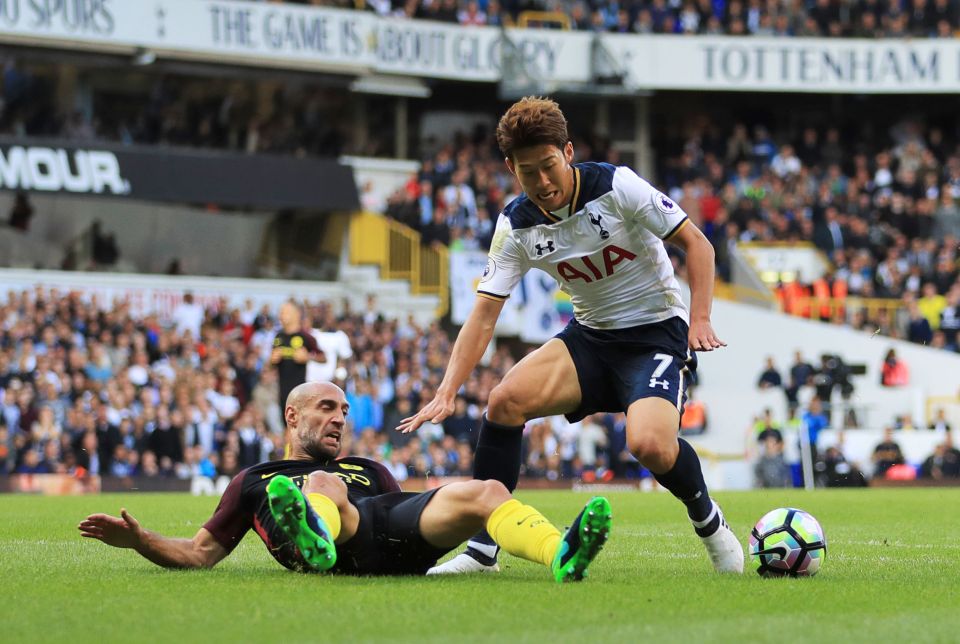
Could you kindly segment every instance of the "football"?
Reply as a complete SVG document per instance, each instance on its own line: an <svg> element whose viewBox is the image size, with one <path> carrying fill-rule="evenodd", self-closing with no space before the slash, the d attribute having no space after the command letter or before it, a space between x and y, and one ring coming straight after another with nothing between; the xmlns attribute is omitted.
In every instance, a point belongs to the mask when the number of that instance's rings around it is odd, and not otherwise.
<svg viewBox="0 0 960 644"><path fill-rule="evenodd" d="M749 538L751 560L756 567L757 573L764 577L795 577L815 575L821 567L826 555L826 539L822 528L817 520L807 512L793 508L778 508L764 515L756 524L752 530Z"/></svg>

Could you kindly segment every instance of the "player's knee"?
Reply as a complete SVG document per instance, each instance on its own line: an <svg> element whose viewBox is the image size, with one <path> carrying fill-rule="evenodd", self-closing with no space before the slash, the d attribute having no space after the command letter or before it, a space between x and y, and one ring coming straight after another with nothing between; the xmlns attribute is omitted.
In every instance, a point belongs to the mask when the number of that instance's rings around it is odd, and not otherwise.
<svg viewBox="0 0 960 644"><path fill-rule="evenodd" d="M331 491L336 490L339 485L343 485L342 480L335 475L322 471L315 471L310 474L302 489L303 493L327 493Z"/></svg>
<svg viewBox="0 0 960 644"><path fill-rule="evenodd" d="M512 425L525 422L522 396L512 387L501 384L493 388L488 398L487 417L495 422Z"/></svg>
<svg viewBox="0 0 960 644"><path fill-rule="evenodd" d="M479 504L482 506L481 511L485 516L511 498L511 494L504 484L496 480L486 480L484 481L477 481L480 485Z"/></svg>
<svg viewBox="0 0 960 644"><path fill-rule="evenodd" d="M653 467L661 470L665 467L670 467L675 459L677 449L676 440L663 440L656 435L641 434L628 437L627 444L630 451L641 463L648 467Z"/></svg>
<svg viewBox="0 0 960 644"><path fill-rule="evenodd" d="M498 507L511 498L510 492L501 482L494 480L474 480L464 483L460 491L464 506L470 509L477 518L484 519Z"/></svg>

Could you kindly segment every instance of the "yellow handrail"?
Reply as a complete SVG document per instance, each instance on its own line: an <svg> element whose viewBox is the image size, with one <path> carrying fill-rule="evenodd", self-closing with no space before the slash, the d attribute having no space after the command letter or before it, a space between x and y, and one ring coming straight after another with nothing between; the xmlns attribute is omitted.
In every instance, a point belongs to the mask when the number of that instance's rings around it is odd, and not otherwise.
<svg viewBox="0 0 960 644"><path fill-rule="evenodd" d="M431 247L421 247L420 258L419 292L423 294L436 295L439 299L438 317L442 317L449 309L449 281L448 277L449 263L449 252L446 246L437 244Z"/></svg>
<svg viewBox="0 0 960 644"><path fill-rule="evenodd" d="M717 280L714 286L714 294L716 298L725 300L738 302L755 301L774 303L776 299L772 292L768 290L760 290L736 284L723 282Z"/></svg>
<svg viewBox="0 0 960 644"><path fill-rule="evenodd" d="M854 296L843 298L821 298L809 296L791 298L788 313L798 317L821 317L820 311L823 307L827 307L830 320L845 314L849 311L860 309L866 310L868 319L872 318L881 311L887 311L892 319L903 306L903 302L899 299L887 298L866 298Z"/></svg>
<svg viewBox="0 0 960 644"><path fill-rule="evenodd" d="M411 292L416 295L433 295L439 299L437 314L440 318L447 313L449 305L448 254L446 247L439 245L428 247L422 246L420 234L397 222L381 215L369 212L361 212L353 215L350 224L350 260L352 264L371 264L379 266L382 279L407 280L411 286Z"/></svg>
<svg viewBox="0 0 960 644"><path fill-rule="evenodd" d="M555 24L560 26L564 30L570 30L570 19L568 15L562 12L552 11L524 11L519 14L517 22L517 27L522 28L527 28L531 26L539 26L545 24Z"/></svg>
<svg viewBox="0 0 960 644"><path fill-rule="evenodd" d="M941 395L927 396L925 402L925 421L924 426L928 426L934 419L934 407L960 406L960 388L955 395L951 396L947 395Z"/></svg>

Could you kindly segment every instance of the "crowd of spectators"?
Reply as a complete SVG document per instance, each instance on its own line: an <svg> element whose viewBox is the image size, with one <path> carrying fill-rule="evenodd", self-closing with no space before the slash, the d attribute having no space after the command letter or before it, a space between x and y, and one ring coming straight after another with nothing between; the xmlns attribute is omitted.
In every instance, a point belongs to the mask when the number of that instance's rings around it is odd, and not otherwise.
<svg viewBox="0 0 960 644"><path fill-rule="evenodd" d="M22 136L52 136L79 142L112 141L124 144L165 145L221 149L251 153L278 153L332 157L345 153L349 122L349 92L319 84L285 84L271 87L267 96L260 94L265 90L252 79L216 78L169 74L142 77L131 94L92 89L92 110L64 113L58 106L57 94L60 70L8 56L2 60L2 91L0 97L0 133ZM379 154L380 138L371 137L369 149L349 151L372 156Z"/></svg>
<svg viewBox="0 0 960 644"><path fill-rule="evenodd" d="M229 477L245 467L283 454L277 371L270 359L274 337L280 327L274 310L249 304L231 310L223 300L205 309L187 296L166 325L154 315L134 316L125 302L103 303L76 294L40 289L10 293L0 307L0 474L60 473L124 478L137 476L187 479ZM481 411L490 391L516 359L502 347L472 375L457 398L454 414L440 424L427 423L408 436L391 429L433 397L450 349L451 337L437 324L422 328L412 320L383 319L372 298L364 311L335 311L328 303L303 303L305 329L314 334L328 361L316 366L346 390L351 407L342 452L382 461L399 480L440 476L470 476ZM579 479L587 481L646 477L646 472L627 451L624 414L595 414L574 425L557 416L529 423L524 431L523 476L551 479ZM791 408L785 424L775 422L769 410L754 423L753 436L760 449L755 469L759 486L796 484L800 465L784 461L784 433L806 431L809 444L816 446L819 432L826 427L858 427L855 414L844 413L833 422L821 400L830 400L838 368L828 355L817 369L798 354L786 382L804 381L804 403ZM950 442L951 429L942 410L929 426L947 437L925 464L912 464L920 477L956 477L957 453ZM820 485L853 485L855 469L844 463L842 451L833 448L814 454ZM765 387L784 386L784 380L771 360L758 381ZM707 426L705 408L694 426L684 426L683 433L700 434ZM914 423L905 414L891 429L910 430ZM885 467L888 460L878 452L877 467Z"/></svg>
<svg viewBox="0 0 960 644"><path fill-rule="evenodd" d="M845 430L857 427L844 422L836 443L817 447L818 434L830 424L818 397L814 397L801 415L791 411L784 423L774 420L771 410L767 409L755 420L750 432L752 446L755 486L767 488L800 486L804 479L801 452L803 443L809 441L813 475L816 487L865 487L870 479L895 481L925 479L941 482L960 479L960 452L954 445L952 429L941 408L925 429L936 433L937 440L931 453L921 461L908 462L897 439L901 432L908 434L923 430L916 426L908 413L896 418L894 423L886 427L883 437L869 455L869 464L865 466L847 456L845 446ZM787 456L788 440L796 441L791 458Z"/></svg>
<svg viewBox="0 0 960 644"><path fill-rule="evenodd" d="M845 430L857 430L861 425L853 398L856 371L838 355L825 354L816 366L797 350L790 366L781 373L772 357L768 357L757 380L757 387L762 390L782 389L786 397L787 418L782 422L775 420L773 410L768 408L755 418L749 432L750 452L755 453L754 464L755 483L759 487L786 487L802 484L803 476L799 455L802 442L810 446L815 480L818 487L846 487L867 485L868 479L909 480L919 478L939 481L960 478L960 452L954 447L952 429L944 408L938 408L929 423L919 424L909 413L897 415L886 427L883 440L872 450L870 467L865 467L845 456L843 438ZM896 439L898 432L916 432L925 428L943 439L923 462L908 463ZM904 365L891 348L884 357L880 384L885 387L906 384L888 381L893 364ZM840 443L821 449L817 447L821 432L829 428L839 430ZM796 456L788 461L786 454L788 435L796 442Z"/></svg>
<svg viewBox="0 0 960 644"><path fill-rule="evenodd" d="M778 285L776 292L785 311L952 351L960 350L960 157L953 126L906 119L870 137L834 126L771 130L762 123L721 125L713 119L692 117L660 141L657 149L662 152L655 182L669 191L706 233L716 248L718 275L729 280L731 250L739 242L811 242L831 259L832 269L822 277L802 276ZM272 91L267 111L253 84L230 79L156 77L145 109L124 110L122 103L105 103L94 121L86 122L79 114L62 121L52 111L55 83L32 74L13 59L5 61L0 131L36 135L60 133L75 139L103 138L150 144L183 144L299 154L336 154L342 151L348 119L345 92L317 87L284 85ZM489 246L498 213L520 188L503 163L488 128L423 143L421 170L383 203L364 189L363 206L379 210L421 232L424 243L448 245L451 249L485 249ZM573 134L577 160L620 161L607 140L580 132ZM10 221L26 226L25 211ZM683 275L682 257L674 252L677 269ZM374 149L354 152L376 154Z"/></svg>
<svg viewBox="0 0 960 644"><path fill-rule="evenodd" d="M515 177L506 170L503 160L489 138L489 133L478 132L471 138L460 135L453 141L440 147L438 151L424 160L418 173L410 177L406 184L389 196L385 204L372 204L375 209L381 209L390 217L420 232L424 245L442 244L453 250L487 250L492 239L497 216L506 204L522 192Z"/></svg>
<svg viewBox="0 0 960 644"><path fill-rule="evenodd" d="M960 152L941 129L906 120L891 128L889 145L880 139L873 149L843 141L839 128L803 128L796 140L787 133L772 134L763 126L734 125L727 134L693 120L686 138L669 147L680 153L664 158L659 181L702 229L716 248L718 274L729 281L731 250L740 242L811 242L833 262L829 273L811 282L799 279L777 285L776 292L784 311L957 352L960 348ZM498 213L520 190L515 178L507 171L489 133L476 132L471 136L462 135L425 158L421 170L382 204L372 201L364 203L419 231L425 244L442 243L454 249L487 249ZM600 140L577 136L574 144L578 160L618 161L617 154ZM670 247L679 274L684 274L683 258Z"/></svg>
<svg viewBox="0 0 960 644"><path fill-rule="evenodd" d="M838 128L805 127L793 137L787 132L772 135L764 126L737 124L725 135L709 125L693 126L675 148L680 152L664 161L663 182L715 245L720 277L730 278L729 258L734 245L741 242L811 242L832 261L832 269L823 277L780 284L776 290L784 311L825 320L890 337L906 339L957 352L960 329L960 152L942 129L905 119L875 141L844 141ZM885 298L886 306L866 307L854 303Z"/></svg>
<svg viewBox="0 0 960 644"><path fill-rule="evenodd" d="M801 350L795 350L792 364L782 374L773 357L768 357L757 381L757 387L762 390L782 389L785 396L785 401L789 410L796 411L800 405L803 392L807 392L807 401L812 397L828 403L834 398L834 392L839 393L843 400L849 400L855 391L854 368L839 355L825 353L820 356L819 363L815 365L806 358Z"/></svg>
<svg viewBox="0 0 960 644"><path fill-rule="evenodd" d="M435 149L425 154L418 172L410 176L406 183L381 203L372 196L372 185L363 186L361 201L366 208L381 212L421 233L424 245L443 244L454 250L485 250L489 248L498 216L506 204L523 192L515 176L507 170L492 131L481 127L469 133L456 132L450 141L428 142ZM577 161L599 161L619 163L619 158L606 139L584 132L571 131Z"/></svg>
<svg viewBox="0 0 960 644"><path fill-rule="evenodd" d="M72 293L40 289L8 293L0 306L0 473L91 473L109 477L162 476L188 479L197 476L231 476L244 467L281 455L283 429L278 398L277 370L269 360L279 326L275 311L250 304L231 310L224 301L205 309L188 296L176 309L169 324L161 324L155 315L134 316L125 302L104 303ZM416 433L405 435L391 430L433 397L452 345L449 335L436 324L423 329L411 320L383 319L372 299L366 310L335 313L328 303L303 303L305 329L311 329L327 359L321 369L346 390L351 407L342 453L366 456L385 463L398 478L459 475L470 476L481 410L493 386L515 361L505 349L497 350L487 365L476 369L457 398L455 413L440 425L425 423ZM612 476L607 470L639 474L639 467L625 454L624 419L598 415L579 427L554 419L527 428L524 475L549 477ZM347 337L348 348L326 341L331 336Z"/></svg>
<svg viewBox="0 0 960 644"><path fill-rule="evenodd" d="M519 24L522 12L549 12L557 16L527 16L525 26L563 28L585 31L646 34L705 34L709 35L886 38L919 37L952 38L958 25L956 2L950 0L633 0L295 0L296 4L366 9L383 16L432 20L469 26L509 26Z"/></svg>

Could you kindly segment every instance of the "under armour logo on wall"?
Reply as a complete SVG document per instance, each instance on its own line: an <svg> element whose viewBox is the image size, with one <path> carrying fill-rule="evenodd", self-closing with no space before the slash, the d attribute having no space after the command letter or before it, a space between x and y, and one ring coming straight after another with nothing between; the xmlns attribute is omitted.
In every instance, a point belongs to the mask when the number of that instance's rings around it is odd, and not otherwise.
<svg viewBox="0 0 960 644"><path fill-rule="evenodd" d="M536 243L535 247L537 251L537 256L539 257L546 253L550 253L555 251L554 244L552 240L546 240L545 244Z"/></svg>

